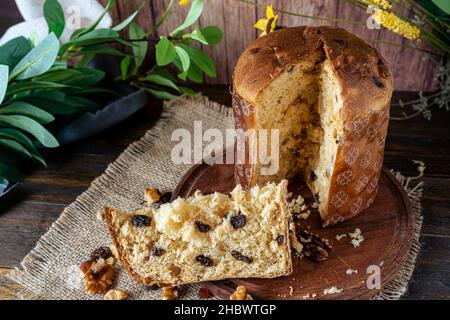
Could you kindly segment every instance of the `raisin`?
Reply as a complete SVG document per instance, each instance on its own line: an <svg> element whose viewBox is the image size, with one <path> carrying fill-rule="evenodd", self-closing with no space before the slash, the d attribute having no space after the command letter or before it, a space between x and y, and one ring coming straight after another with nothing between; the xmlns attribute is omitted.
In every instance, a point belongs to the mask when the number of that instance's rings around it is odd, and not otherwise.
<svg viewBox="0 0 450 320"><path fill-rule="evenodd" d="M200 255L196 257L196 261L202 265L206 267L210 267L214 264L213 263L212 259L203 255Z"/></svg>
<svg viewBox="0 0 450 320"><path fill-rule="evenodd" d="M233 216L230 218L230 222L234 229L238 229L243 227L246 225L247 219L246 221L246 216L241 214L240 214Z"/></svg>
<svg viewBox="0 0 450 320"><path fill-rule="evenodd" d="M317 176L314 171L311 171L310 178L312 182L316 181L317 180Z"/></svg>
<svg viewBox="0 0 450 320"><path fill-rule="evenodd" d="M101 258L106 260L112 256L112 254L111 250L107 247L100 247L92 252L90 255L91 260L97 261Z"/></svg>
<svg viewBox="0 0 450 320"><path fill-rule="evenodd" d="M156 284L154 284L150 286L145 286L144 284L144 288L147 290L149 290L154 291L160 289L160 287Z"/></svg>
<svg viewBox="0 0 450 320"><path fill-rule="evenodd" d="M195 224L196 228L200 231L198 232L204 233L208 232L211 228L209 225L205 224L200 221L195 221Z"/></svg>
<svg viewBox="0 0 450 320"><path fill-rule="evenodd" d="M156 246L152 248L152 255L158 257L163 255L166 251L164 248L158 247L156 247Z"/></svg>
<svg viewBox="0 0 450 320"><path fill-rule="evenodd" d="M284 241L284 235L278 235L276 239L275 239L278 244L281 245Z"/></svg>
<svg viewBox="0 0 450 320"><path fill-rule="evenodd" d="M380 80L380 79L374 76L373 78L372 76L373 83L379 88L384 88L385 86Z"/></svg>
<svg viewBox="0 0 450 320"><path fill-rule="evenodd" d="M151 217L149 217L145 215L134 215L132 218L132 222L135 227L140 228L144 226L148 227L149 226L151 225L151 221L152 221Z"/></svg>
<svg viewBox="0 0 450 320"><path fill-rule="evenodd" d="M232 257L236 259L237 260L245 262L249 264L252 263L253 259L250 257L244 255L239 252L240 251L233 250L231 253Z"/></svg>

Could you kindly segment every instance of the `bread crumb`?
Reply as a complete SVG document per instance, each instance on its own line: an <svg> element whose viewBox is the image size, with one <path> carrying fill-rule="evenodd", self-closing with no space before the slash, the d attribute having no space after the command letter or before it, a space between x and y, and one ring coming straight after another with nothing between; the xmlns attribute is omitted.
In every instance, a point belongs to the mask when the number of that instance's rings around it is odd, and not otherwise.
<svg viewBox="0 0 450 320"><path fill-rule="evenodd" d="M364 240L364 238L362 234L360 229L358 228L356 228L354 232L350 232L349 235L351 239L350 243L356 248L357 247L359 247Z"/></svg>
<svg viewBox="0 0 450 320"><path fill-rule="evenodd" d="M333 287L325 289L323 292L324 295L338 294L342 292L343 290L344 289L339 289L335 286L333 286Z"/></svg>
<svg viewBox="0 0 450 320"><path fill-rule="evenodd" d="M356 270L349 268L350 269L346 270L346 273L347 275L358 274L358 270Z"/></svg>
<svg viewBox="0 0 450 320"><path fill-rule="evenodd" d="M384 265L384 261L381 261L379 265L379 267L382 267Z"/></svg>
<svg viewBox="0 0 450 320"><path fill-rule="evenodd" d="M318 203L316 202L314 202L312 206L312 208L318 208Z"/></svg>
<svg viewBox="0 0 450 320"><path fill-rule="evenodd" d="M292 296L294 291L294 290L293 286L289 286L290 290L289 295Z"/></svg>
<svg viewBox="0 0 450 320"><path fill-rule="evenodd" d="M315 293L314 293L312 294L312 298L314 298L318 295Z"/></svg>
<svg viewBox="0 0 450 320"><path fill-rule="evenodd" d="M310 297L310 293L306 293L308 294L302 296L303 299L309 299Z"/></svg>
<svg viewBox="0 0 450 320"><path fill-rule="evenodd" d="M105 216L103 208L102 210L99 210L96 215L96 219L100 221L104 221L105 220Z"/></svg>
<svg viewBox="0 0 450 320"><path fill-rule="evenodd" d="M347 236L347 234L339 234L335 236L335 238L338 242L339 241L343 238Z"/></svg>

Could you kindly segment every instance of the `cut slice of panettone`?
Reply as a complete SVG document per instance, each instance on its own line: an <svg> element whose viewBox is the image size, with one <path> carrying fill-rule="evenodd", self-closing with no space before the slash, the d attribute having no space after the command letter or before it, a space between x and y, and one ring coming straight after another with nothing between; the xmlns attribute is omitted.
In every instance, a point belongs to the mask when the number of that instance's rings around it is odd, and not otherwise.
<svg viewBox="0 0 450 320"><path fill-rule="evenodd" d="M148 285L172 286L198 282L219 280L231 278L272 278L292 274L289 231L289 213L286 207L286 198L287 180L278 184L270 183L263 187L255 187L245 192L239 185L232 191L230 196L218 193L203 196L199 191L187 199L179 198L156 209L141 209L131 213L105 207L105 219L122 264L136 282Z"/></svg>

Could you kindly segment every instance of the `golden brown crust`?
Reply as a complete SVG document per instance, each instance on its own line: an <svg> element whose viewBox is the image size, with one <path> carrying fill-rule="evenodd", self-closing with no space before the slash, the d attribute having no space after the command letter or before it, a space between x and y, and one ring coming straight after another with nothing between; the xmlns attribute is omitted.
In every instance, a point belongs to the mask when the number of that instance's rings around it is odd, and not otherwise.
<svg viewBox="0 0 450 320"><path fill-rule="evenodd" d="M320 27L307 27L303 26L278 30L254 41L249 45L239 59L233 77L233 91L249 103L256 104L260 93L278 76L289 66L297 64L318 50L323 50L327 57L331 62L336 76L343 90L344 107L341 114L341 119L351 119L366 115L372 111L380 111L384 106L388 105L392 95L393 81L389 66L376 50L359 38L343 29L324 26Z"/></svg>

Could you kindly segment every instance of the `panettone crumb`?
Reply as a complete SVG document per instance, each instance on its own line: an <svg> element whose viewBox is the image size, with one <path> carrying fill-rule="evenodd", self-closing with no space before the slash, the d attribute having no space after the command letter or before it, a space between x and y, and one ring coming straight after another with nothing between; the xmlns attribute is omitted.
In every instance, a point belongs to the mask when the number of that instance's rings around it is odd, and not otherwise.
<svg viewBox="0 0 450 320"><path fill-rule="evenodd" d="M346 270L346 273L347 275L358 274L358 270L355 270L350 268Z"/></svg>
<svg viewBox="0 0 450 320"><path fill-rule="evenodd" d="M335 236L335 238L338 242L339 241L343 238L347 236L347 234L339 234Z"/></svg>
<svg viewBox="0 0 450 320"><path fill-rule="evenodd" d="M126 300L128 297L128 292L122 290L116 289L110 289L104 296L104 300Z"/></svg>
<svg viewBox="0 0 450 320"><path fill-rule="evenodd" d="M341 293L343 290L344 289L340 289L335 286L333 286L333 287L325 289L323 292L324 295L328 295L337 294Z"/></svg>
<svg viewBox="0 0 450 320"><path fill-rule="evenodd" d="M294 290L293 286L289 286L290 292L289 290L289 295L292 296L294 292Z"/></svg>
<svg viewBox="0 0 450 320"><path fill-rule="evenodd" d="M349 233L349 235L351 239L350 243L356 248L357 247L359 247L364 240L364 238L362 234L360 229L358 228L356 228L354 232Z"/></svg>

